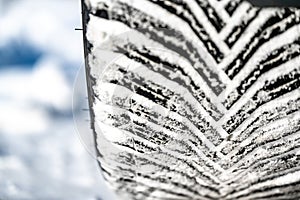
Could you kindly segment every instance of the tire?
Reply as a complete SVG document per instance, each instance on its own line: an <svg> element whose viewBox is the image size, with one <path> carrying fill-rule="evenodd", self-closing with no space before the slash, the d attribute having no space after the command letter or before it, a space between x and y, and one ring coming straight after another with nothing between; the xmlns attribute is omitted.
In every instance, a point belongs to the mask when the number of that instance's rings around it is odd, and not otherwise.
<svg viewBox="0 0 300 200"><path fill-rule="evenodd" d="M300 69L300 9L292 8L257 8L243 0L111 0L87 0L83 7L84 35L86 63L92 126L94 131L99 164L106 180L121 199L181 199L300 199L300 193Z"/></svg>

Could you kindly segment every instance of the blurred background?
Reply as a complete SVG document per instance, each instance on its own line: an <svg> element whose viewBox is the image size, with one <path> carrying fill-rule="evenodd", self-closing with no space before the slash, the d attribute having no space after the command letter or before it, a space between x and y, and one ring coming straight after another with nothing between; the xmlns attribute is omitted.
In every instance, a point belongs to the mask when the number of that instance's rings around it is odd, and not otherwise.
<svg viewBox="0 0 300 200"><path fill-rule="evenodd" d="M46 200L65 200L75 199L90 200L111 199L107 188L102 179L100 170L94 157L88 152L80 135L90 134L89 130L78 132L78 126L85 126L79 129L84 130L89 129L88 112L82 114L83 110L87 108L84 77L84 63L82 31L75 31L74 28L81 28L81 5L80 0L0 0L0 200L29 200L33 199ZM81 81L77 81L77 85L74 90L74 85L77 75ZM73 114L79 123L74 123Z"/></svg>

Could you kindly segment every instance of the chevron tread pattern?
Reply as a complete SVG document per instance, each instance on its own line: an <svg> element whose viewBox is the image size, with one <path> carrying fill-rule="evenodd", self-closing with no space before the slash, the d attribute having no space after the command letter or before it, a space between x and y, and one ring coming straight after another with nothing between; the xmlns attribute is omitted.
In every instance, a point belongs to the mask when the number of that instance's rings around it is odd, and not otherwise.
<svg viewBox="0 0 300 200"><path fill-rule="evenodd" d="M257 8L242 0L86 0L88 18L86 18L86 43L89 47L88 64L88 76L91 83L90 91L92 102L92 120L97 144L98 158L105 178L122 199L153 200L168 199L187 200L218 199L300 199L300 35L300 9L292 8Z"/></svg>

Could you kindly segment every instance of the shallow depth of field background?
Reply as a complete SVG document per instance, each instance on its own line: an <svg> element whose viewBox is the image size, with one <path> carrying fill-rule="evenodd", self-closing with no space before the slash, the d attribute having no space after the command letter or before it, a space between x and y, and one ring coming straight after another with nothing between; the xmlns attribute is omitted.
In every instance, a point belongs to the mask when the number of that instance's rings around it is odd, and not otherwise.
<svg viewBox="0 0 300 200"><path fill-rule="evenodd" d="M90 200L109 199L106 188L95 160L86 150L76 130L73 119L73 112L79 114L86 105L81 101L83 93L76 91L74 98L74 106L72 110L73 86L76 75L84 61L83 51L82 32L73 30L81 27L81 8L79 0L0 0L0 200L21 200L25 199L54 200Z"/></svg>

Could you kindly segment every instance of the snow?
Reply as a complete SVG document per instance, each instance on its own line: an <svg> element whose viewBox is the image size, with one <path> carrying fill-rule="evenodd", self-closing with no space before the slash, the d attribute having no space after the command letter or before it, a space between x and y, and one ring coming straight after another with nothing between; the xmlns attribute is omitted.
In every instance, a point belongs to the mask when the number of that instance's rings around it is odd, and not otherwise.
<svg viewBox="0 0 300 200"><path fill-rule="evenodd" d="M85 87L83 79L84 75L82 33L73 29L81 26L80 1L68 0L43 0L39 1L25 0L0 0L0 150L0 199L11 200L55 199L60 200L78 199L83 200L113 199L114 198L104 182L97 162L94 155L91 130L89 129L88 112L83 113L82 108L87 108L87 103ZM74 82L77 74L78 81Z"/></svg>

